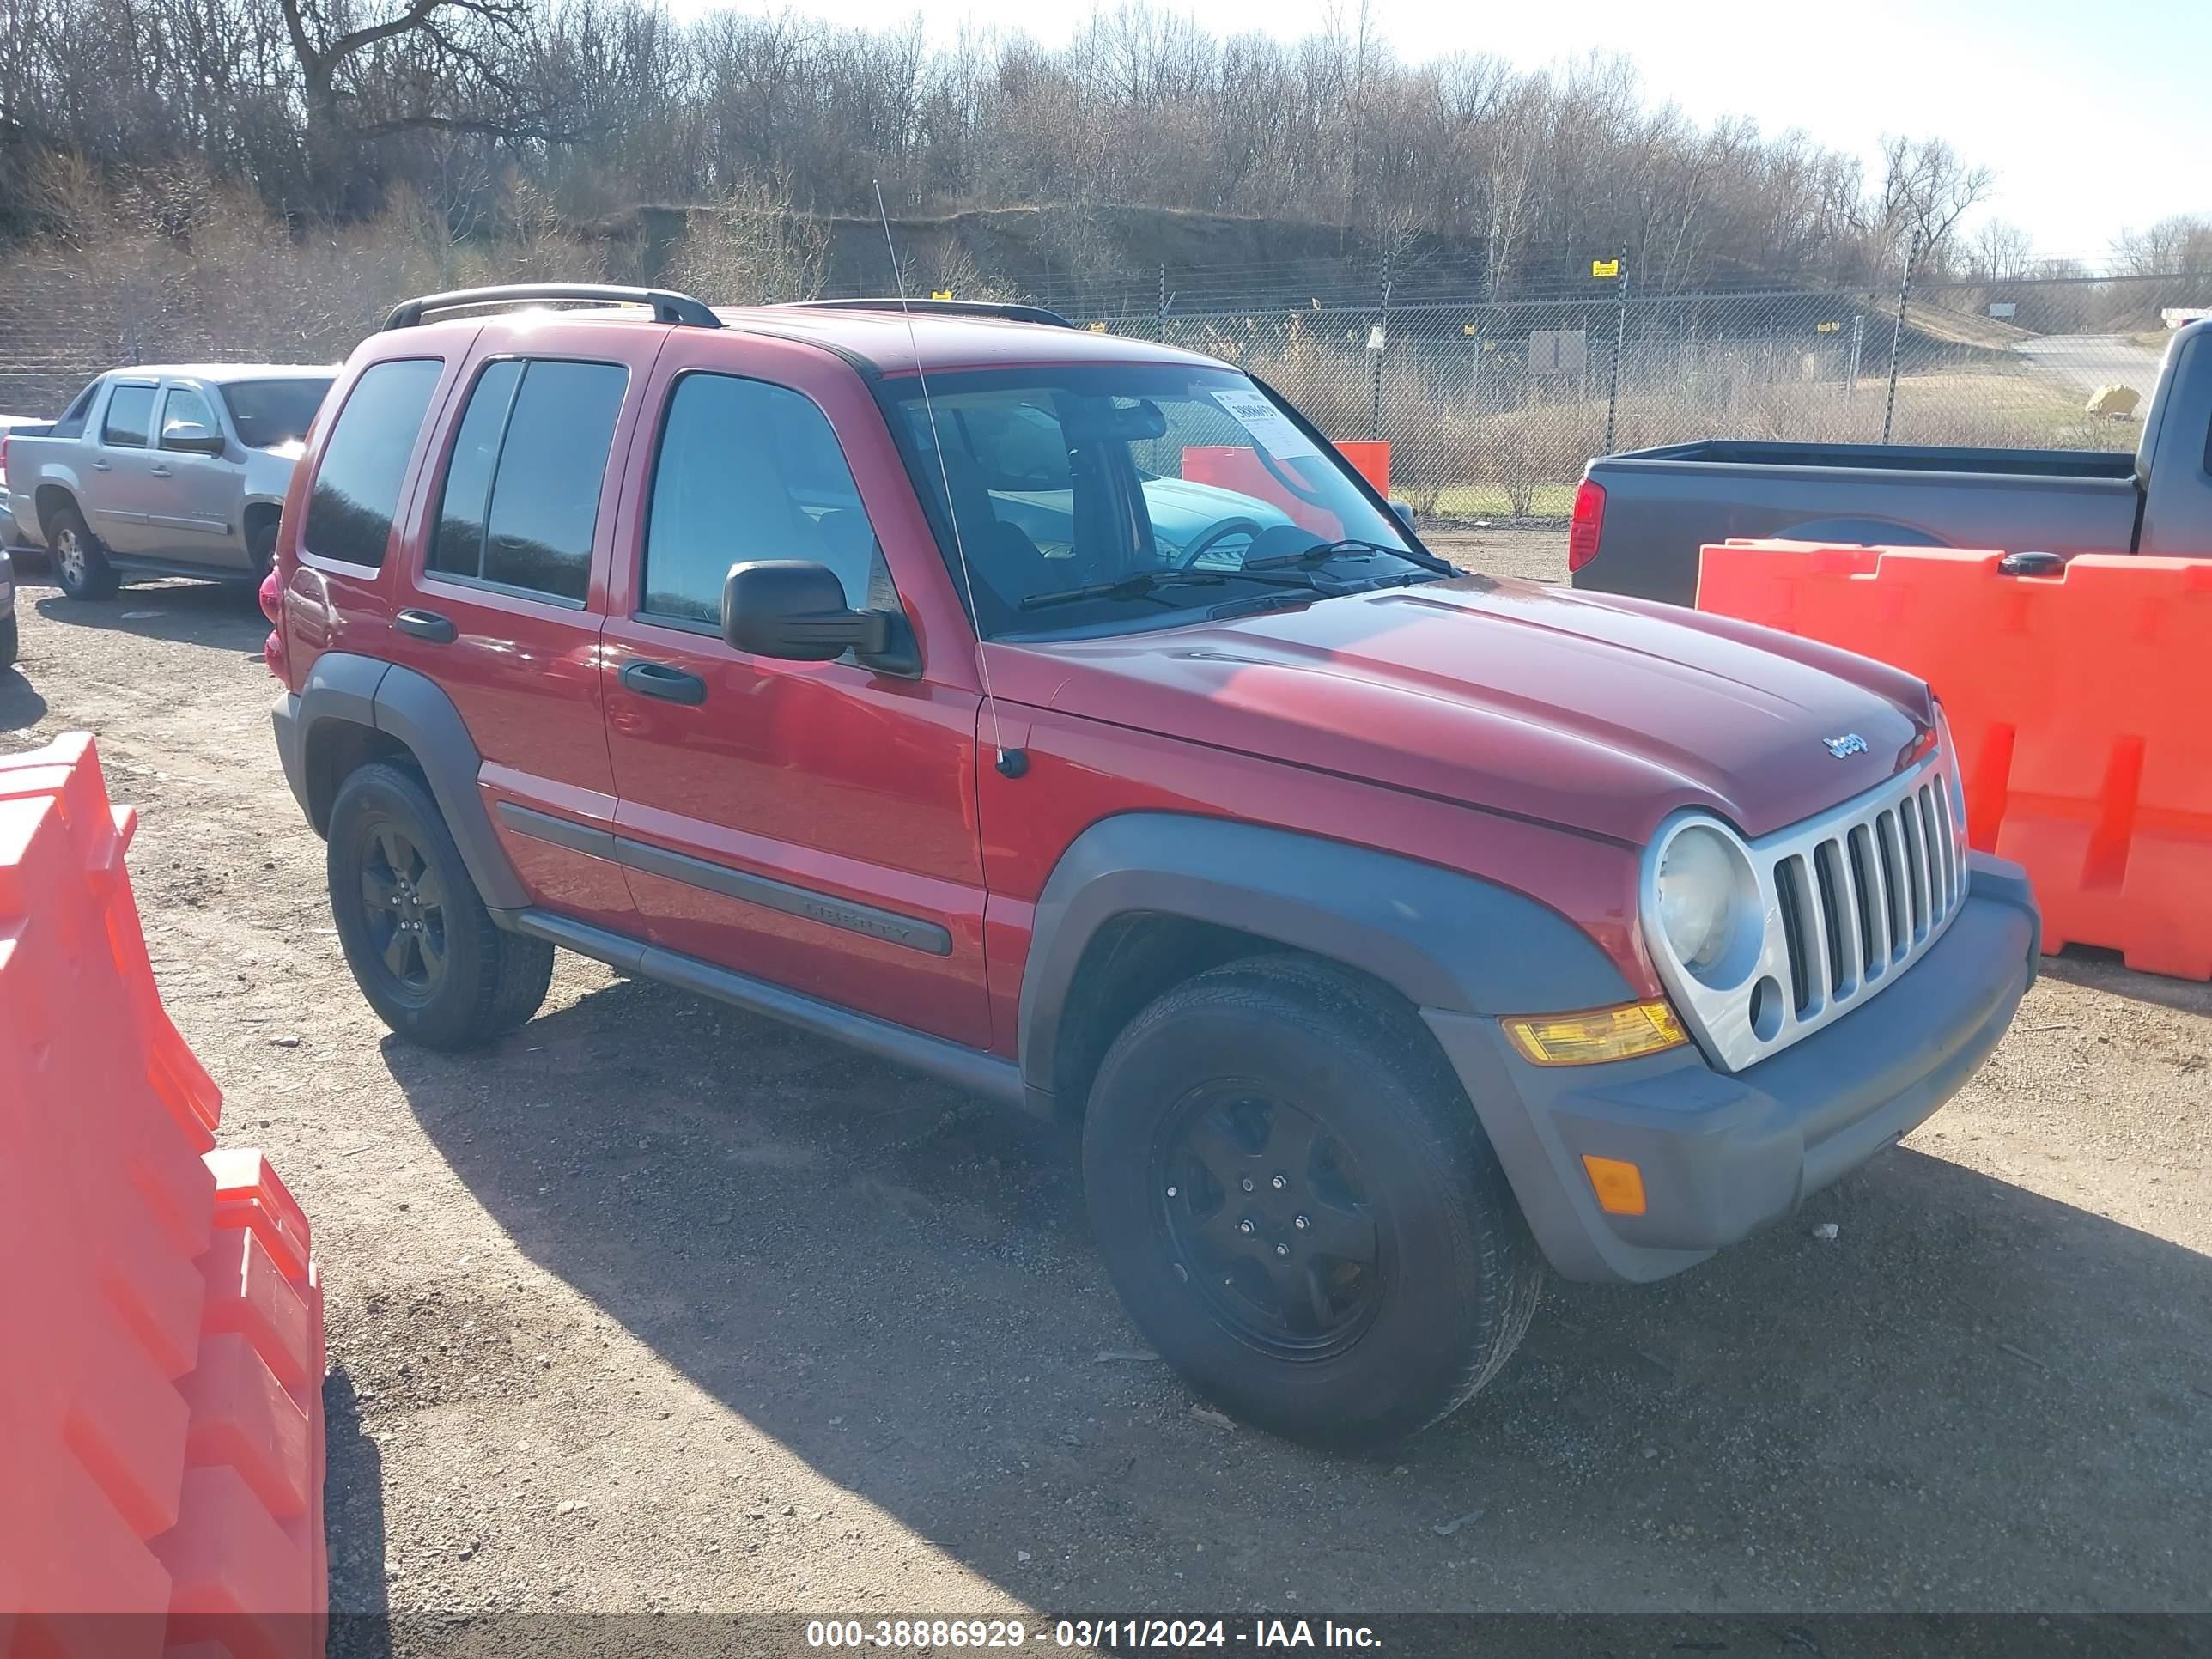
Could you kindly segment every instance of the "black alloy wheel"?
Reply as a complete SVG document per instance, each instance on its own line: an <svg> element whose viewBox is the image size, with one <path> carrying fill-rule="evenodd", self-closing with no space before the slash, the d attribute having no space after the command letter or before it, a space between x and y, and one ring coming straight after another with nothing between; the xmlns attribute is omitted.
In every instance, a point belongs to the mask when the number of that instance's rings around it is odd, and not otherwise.
<svg viewBox="0 0 2212 1659"><path fill-rule="evenodd" d="M1164 1119L1156 1148L1152 1182L1177 1267L1224 1322L1255 1346L1285 1358L1322 1358L1358 1340L1380 1305L1387 1270L1357 1165L1348 1148L1302 1108L1242 1080L1214 1080L1188 1093Z"/></svg>

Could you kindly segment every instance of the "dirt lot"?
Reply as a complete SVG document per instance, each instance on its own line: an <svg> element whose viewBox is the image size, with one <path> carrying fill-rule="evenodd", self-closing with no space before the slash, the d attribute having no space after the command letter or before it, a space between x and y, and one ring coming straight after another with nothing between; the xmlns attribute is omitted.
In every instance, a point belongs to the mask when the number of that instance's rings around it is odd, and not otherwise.
<svg viewBox="0 0 2212 1659"><path fill-rule="evenodd" d="M1485 1396L1437 1431L1379 1458L1327 1458L1207 1423L1123 1322L1081 1227L1073 1174L1060 1150L951 1090L565 956L545 1012L495 1052L455 1060L397 1046L354 992L324 908L322 846L299 819L271 751L259 618L244 594L170 583L87 606L27 586L21 673L0 676L0 745L16 750L78 726L98 733L114 793L143 812L131 863L163 991L180 1027L228 1091L223 1138L268 1149L313 1218L329 1296L332 1601L343 1609L1042 1611L2206 1609L2212 1594L2212 990L2070 959L2052 963L1990 1066L1932 1124L1771 1232L1666 1285L1633 1291L1552 1285L1525 1348ZM1450 539L1455 554L1494 570L1556 568L1560 534L1498 530Z"/></svg>

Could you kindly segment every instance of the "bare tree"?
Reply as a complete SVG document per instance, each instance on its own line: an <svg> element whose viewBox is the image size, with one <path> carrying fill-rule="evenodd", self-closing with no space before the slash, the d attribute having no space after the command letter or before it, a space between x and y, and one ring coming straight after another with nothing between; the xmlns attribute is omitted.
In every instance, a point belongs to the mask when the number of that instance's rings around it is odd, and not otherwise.
<svg viewBox="0 0 2212 1659"><path fill-rule="evenodd" d="M2033 275L2036 264L2033 238L2026 230L2008 222L1992 219L1983 225L1963 255L1965 274L1973 277L1999 281L2013 281Z"/></svg>
<svg viewBox="0 0 2212 1659"><path fill-rule="evenodd" d="M2117 261L2123 270L2136 275L2202 275L2212 273L2212 217L2183 215L2163 219L2143 232L2124 231L2114 246Z"/></svg>
<svg viewBox="0 0 2212 1659"><path fill-rule="evenodd" d="M1960 220L1989 197L1996 184L1994 172L1984 167L1967 167L1946 141L1939 138L1912 139L1899 136L1884 139L1882 179L1871 206L1871 227L1886 244L1901 252L1908 242L1916 240L1922 259L1940 262Z"/></svg>

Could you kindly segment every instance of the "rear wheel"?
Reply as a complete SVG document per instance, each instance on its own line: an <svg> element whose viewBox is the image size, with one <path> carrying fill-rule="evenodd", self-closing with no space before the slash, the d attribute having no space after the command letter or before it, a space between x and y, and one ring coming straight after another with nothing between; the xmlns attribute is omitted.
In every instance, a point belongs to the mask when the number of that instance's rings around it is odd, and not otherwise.
<svg viewBox="0 0 2212 1659"><path fill-rule="evenodd" d="M12 613L3 619L0 619L0 672L12 667L17 659L20 641L18 617Z"/></svg>
<svg viewBox="0 0 2212 1659"><path fill-rule="evenodd" d="M326 861L334 923L356 981L375 1012L395 1033L428 1048L455 1050L489 1042L526 1021L540 1005L550 983L553 949L544 942L507 933L491 921L428 789L417 774L381 761L361 767L344 781L331 807Z"/></svg>
<svg viewBox="0 0 2212 1659"><path fill-rule="evenodd" d="M49 549L57 581L65 596L76 600L97 600L112 596L119 582L103 545L94 537L76 504L65 503L53 511L49 526Z"/></svg>
<svg viewBox="0 0 2212 1659"><path fill-rule="evenodd" d="M1293 1438L1328 1446L1369 1446L1419 1430L1464 1403L1506 1360L1524 1333L1540 1286L1538 1253L1497 1161L1455 1079L1413 1012L1360 978L1301 957L1231 963L1168 993L1131 1023L1103 1062L1085 1117L1084 1167L1091 1214L1104 1261L1136 1325L1195 1389L1238 1416Z"/></svg>

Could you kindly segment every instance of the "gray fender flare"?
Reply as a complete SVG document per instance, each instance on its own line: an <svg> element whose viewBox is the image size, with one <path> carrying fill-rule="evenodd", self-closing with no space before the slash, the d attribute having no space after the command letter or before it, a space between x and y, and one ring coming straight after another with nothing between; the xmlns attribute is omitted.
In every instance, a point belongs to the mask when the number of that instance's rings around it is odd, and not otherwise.
<svg viewBox="0 0 2212 1659"><path fill-rule="evenodd" d="M1391 986L1417 1006L1468 1013L1531 1012L1595 1007L1626 1000L1633 994L1616 967L1589 934L1558 912L1510 887L1379 850L1245 822L1170 813L1136 812L1104 819L1081 834L1061 855L1037 902L1018 1005L1019 1058L1025 1084L1039 1094L1053 1091L1063 1012L1083 992L1074 981L1087 945L1108 922L1132 914L1157 914L1226 927L1344 963Z"/></svg>
<svg viewBox="0 0 2212 1659"><path fill-rule="evenodd" d="M298 695L294 735L279 740L297 745L299 759L285 756L288 775L299 767L295 789L305 800L305 757L313 749L314 727L325 720L343 721L386 733L404 744L416 759L486 907L496 911L521 908L530 902L526 890L494 830L477 785L483 760L456 706L432 679L412 670L350 653L326 652L317 659Z"/></svg>

